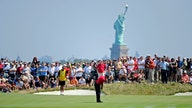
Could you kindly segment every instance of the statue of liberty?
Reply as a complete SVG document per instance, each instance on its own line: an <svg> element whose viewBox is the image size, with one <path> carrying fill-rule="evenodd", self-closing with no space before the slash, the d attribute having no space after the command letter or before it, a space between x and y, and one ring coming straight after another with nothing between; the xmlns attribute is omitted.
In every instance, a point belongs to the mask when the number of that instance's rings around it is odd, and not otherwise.
<svg viewBox="0 0 192 108"><path fill-rule="evenodd" d="M115 21L114 26L115 31L116 29L115 36L115 44L120 45L125 45L125 43L123 41L125 26L125 21L124 23L125 19L125 16L127 12L128 8L128 5L126 5L125 8L125 10L123 14L118 15L118 19Z"/></svg>

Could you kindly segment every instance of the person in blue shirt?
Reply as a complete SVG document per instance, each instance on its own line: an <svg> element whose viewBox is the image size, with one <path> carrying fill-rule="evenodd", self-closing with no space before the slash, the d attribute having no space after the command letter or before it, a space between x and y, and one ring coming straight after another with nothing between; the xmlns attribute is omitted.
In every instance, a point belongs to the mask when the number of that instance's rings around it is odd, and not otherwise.
<svg viewBox="0 0 192 108"><path fill-rule="evenodd" d="M177 81L180 81L181 79L182 74L183 76L183 71L182 66L183 68L183 62L180 57L181 56L178 56L177 63Z"/></svg>
<svg viewBox="0 0 192 108"><path fill-rule="evenodd" d="M161 74L162 83L167 83L168 77L167 79L168 75L167 77L168 73L168 69L169 63L165 61L165 58L162 58L162 61L160 62Z"/></svg>
<svg viewBox="0 0 192 108"><path fill-rule="evenodd" d="M46 63L42 63L42 67L41 65L38 70L39 78L42 82L43 88L48 87L48 66L47 68Z"/></svg>

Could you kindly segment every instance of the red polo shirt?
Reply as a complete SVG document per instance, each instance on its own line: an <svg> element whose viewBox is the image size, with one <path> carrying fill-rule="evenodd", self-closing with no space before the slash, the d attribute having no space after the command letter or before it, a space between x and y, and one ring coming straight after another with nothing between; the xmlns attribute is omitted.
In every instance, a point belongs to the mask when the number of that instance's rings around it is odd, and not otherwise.
<svg viewBox="0 0 192 108"><path fill-rule="evenodd" d="M99 73L103 73L105 71L106 65L103 63L101 63L97 65L97 69Z"/></svg>

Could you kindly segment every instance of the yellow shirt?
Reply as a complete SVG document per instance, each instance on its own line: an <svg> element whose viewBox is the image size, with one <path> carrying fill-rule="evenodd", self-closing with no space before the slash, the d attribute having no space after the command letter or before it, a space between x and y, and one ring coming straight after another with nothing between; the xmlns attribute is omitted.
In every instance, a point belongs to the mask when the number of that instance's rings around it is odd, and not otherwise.
<svg viewBox="0 0 192 108"><path fill-rule="evenodd" d="M60 72L59 75L59 81L66 81L66 70L65 69L63 70L58 71Z"/></svg>

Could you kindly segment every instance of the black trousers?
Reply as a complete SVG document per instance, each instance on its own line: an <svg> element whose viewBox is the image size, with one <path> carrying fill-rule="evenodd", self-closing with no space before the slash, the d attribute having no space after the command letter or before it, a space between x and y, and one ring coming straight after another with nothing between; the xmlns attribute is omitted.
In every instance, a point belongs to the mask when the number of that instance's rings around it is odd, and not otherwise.
<svg viewBox="0 0 192 108"><path fill-rule="evenodd" d="M97 102L102 101L100 99L101 91L100 84L95 83L94 87L95 85L96 96L96 100Z"/></svg>
<svg viewBox="0 0 192 108"><path fill-rule="evenodd" d="M167 83L167 79L168 81L167 76L167 70L163 70L162 68L161 72L162 78L162 83Z"/></svg>

